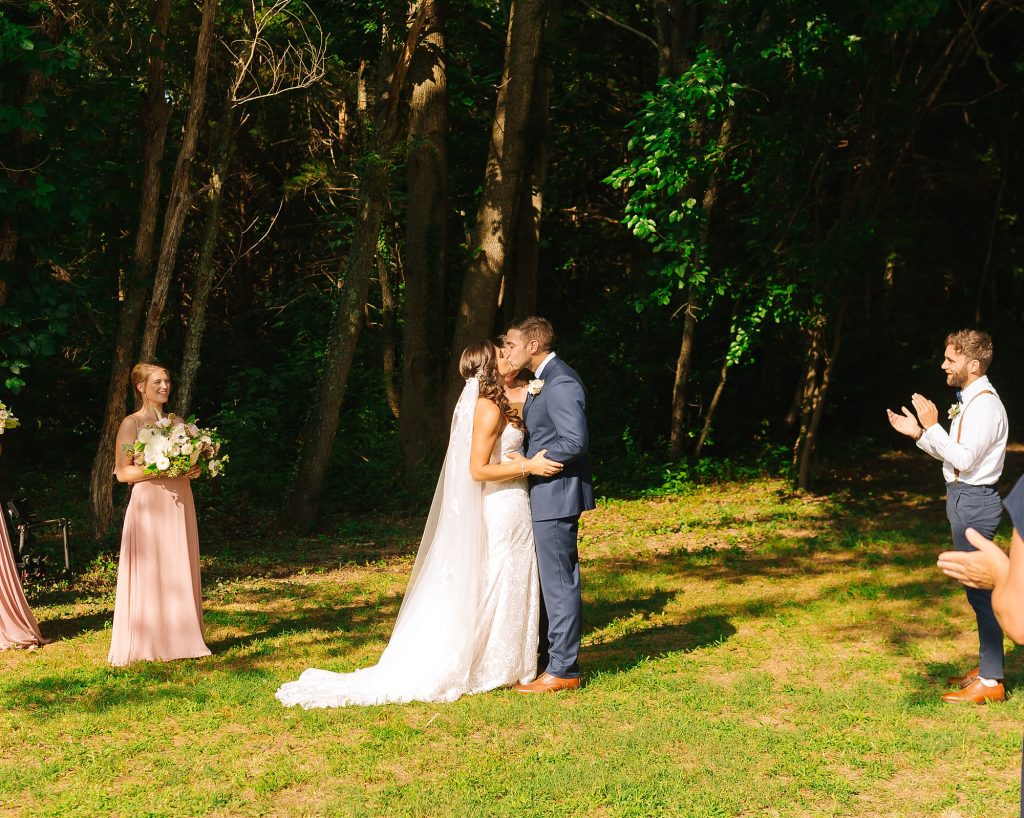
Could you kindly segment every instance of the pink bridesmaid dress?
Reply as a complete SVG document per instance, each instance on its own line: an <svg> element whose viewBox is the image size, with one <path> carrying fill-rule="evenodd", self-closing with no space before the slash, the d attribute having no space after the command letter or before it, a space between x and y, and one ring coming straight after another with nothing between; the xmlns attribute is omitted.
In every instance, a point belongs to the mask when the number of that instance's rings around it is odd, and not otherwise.
<svg viewBox="0 0 1024 818"><path fill-rule="evenodd" d="M203 637L203 619L199 561L199 543L194 504L189 480L184 478L146 480L134 484L123 527L109 663L118 667L140 660L163 661L211 655Z"/></svg>
<svg viewBox="0 0 1024 818"><path fill-rule="evenodd" d="M0 519L0 651L15 647L24 648L39 646L44 643L37 623L29 607L21 585L20 578L14 560L10 540L4 523Z"/></svg>

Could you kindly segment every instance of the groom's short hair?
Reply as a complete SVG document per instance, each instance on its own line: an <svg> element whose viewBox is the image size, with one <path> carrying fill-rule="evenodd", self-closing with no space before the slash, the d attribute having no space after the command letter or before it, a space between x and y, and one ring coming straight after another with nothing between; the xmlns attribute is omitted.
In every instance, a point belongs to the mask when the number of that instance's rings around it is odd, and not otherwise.
<svg viewBox="0 0 1024 818"><path fill-rule="evenodd" d="M990 365L993 358L993 341L989 334L978 330L970 329L965 329L948 335L946 339L947 346L952 346L957 353L965 355L968 361L975 360L979 361L979 374L985 374Z"/></svg>
<svg viewBox="0 0 1024 818"><path fill-rule="evenodd" d="M555 334L551 322L544 318L536 316L529 316L512 324L508 329L514 329L521 333L527 342L536 340L542 351L550 351L554 346Z"/></svg>

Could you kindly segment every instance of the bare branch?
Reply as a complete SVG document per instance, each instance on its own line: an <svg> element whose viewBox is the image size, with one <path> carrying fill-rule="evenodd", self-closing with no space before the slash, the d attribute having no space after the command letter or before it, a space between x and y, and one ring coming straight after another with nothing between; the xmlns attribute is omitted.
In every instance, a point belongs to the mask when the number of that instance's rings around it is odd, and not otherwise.
<svg viewBox="0 0 1024 818"><path fill-rule="evenodd" d="M657 49L661 50L658 42L649 35L631 26L620 21L608 14L596 8L585 0L583 0L583 4L594 14L621 28L634 34L653 45Z"/></svg>
<svg viewBox="0 0 1024 818"><path fill-rule="evenodd" d="M249 36L224 44L231 56L236 71L230 90L230 101L233 106L239 106L258 100L309 87L319 81L325 75L327 38L316 15L307 4L303 4L313 21L313 31L309 29L304 20L290 9L293 0L274 0L268 4L252 0ZM289 40L282 46L271 41L266 35L267 28L284 18L299 32L296 40Z"/></svg>

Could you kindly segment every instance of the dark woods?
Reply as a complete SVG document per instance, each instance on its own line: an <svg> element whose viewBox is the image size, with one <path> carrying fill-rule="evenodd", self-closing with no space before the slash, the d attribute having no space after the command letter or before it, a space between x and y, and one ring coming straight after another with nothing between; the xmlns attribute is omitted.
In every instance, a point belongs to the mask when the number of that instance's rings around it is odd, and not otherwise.
<svg viewBox="0 0 1024 818"><path fill-rule="evenodd" d="M1022 353L1022 131L1024 6L1014 2L623 2L393 3L51 0L2 4L0 30L0 366L24 429L7 437L7 468L72 474L64 492L89 496L93 528L100 535L116 520L110 476L115 426L127 409L127 370L138 357L157 357L174 371L177 411L194 413L229 437L233 472L219 489L226 501L263 509L287 527L307 528L326 508L396 507L427 494L446 438L459 349L526 313L544 313L561 333L557 348L588 382L597 480L606 492L640 488L726 457L791 471L800 486L812 485L819 451L855 437L891 442L882 409L903 404L914 389L945 402L938 364L946 331L974 324L994 333L997 355L992 375L1014 417L1024 395L1014 365Z"/></svg>

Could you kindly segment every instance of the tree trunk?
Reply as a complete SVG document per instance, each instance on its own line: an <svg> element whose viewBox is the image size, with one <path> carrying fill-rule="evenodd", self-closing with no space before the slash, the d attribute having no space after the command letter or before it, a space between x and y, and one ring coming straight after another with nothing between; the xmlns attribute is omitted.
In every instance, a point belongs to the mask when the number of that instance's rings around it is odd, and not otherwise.
<svg viewBox="0 0 1024 818"><path fill-rule="evenodd" d="M446 353L444 326L445 267L448 211L448 157L447 153L448 111L447 71L444 34L446 5L442 0L426 0L423 39L413 55L409 78L411 86L407 163L408 204L406 213L403 355L399 420L399 435L407 471L432 458L440 451L445 425L440 415Z"/></svg>
<svg viewBox="0 0 1024 818"><path fill-rule="evenodd" d="M128 395L131 359L136 346L138 326L145 302L148 274L152 260L160 198L160 168L171 111L165 96L165 66L164 55L170 16L171 0L154 0L153 33L150 38L147 71L147 94L142 106L141 125L143 149L143 166L139 222L130 272L126 279L124 296L119 315L104 414L100 424L100 435L90 477L90 514L92 531L96 538L102 537L110 527L113 515L112 491L116 433L125 412L125 402Z"/></svg>
<svg viewBox="0 0 1024 818"><path fill-rule="evenodd" d="M817 316L814 324L808 332L808 348L805 375L803 379L798 410L799 414L799 425L793 453L792 465L798 468L800 461L813 409L814 397L818 381L818 372L823 355L824 333L824 316Z"/></svg>
<svg viewBox="0 0 1024 818"><path fill-rule="evenodd" d="M390 158L398 133L398 101L425 19L425 6L421 6L411 26L406 44L393 72L387 96L376 104L377 113L372 130L373 136L359 176L359 202L353 228L353 240L346 263L343 285L332 325L316 399L305 424L297 458L298 470L281 513L282 522L303 529L310 527L317 516L336 435L349 372L361 328L389 185L391 168Z"/></svg>
<svg viewBox="0 0 1024 818"><path fill-rule="evenodd" d="M697 442L694 449L694 459L699 459L702 454L704 446L709 435L714 415L725 387L729 367L728 356L721 367L719 382L707 411L704 424Z"/></svg>
<svg viewBox="0 0 1024 818"><path fill-rule="evenodd" d="M367 158L360 180L359 203L351 249L347 260L341 295L334 318L317 395L302 434L297 473L289 498L282 511L282 521L302 529L308 528L316 518L336 435L349 372L364 319L364 312L384 208L390 169L384 156L377 155Z"/></svg>
<svg viewBox="0 0 1024 818"><path fill-rule="evenodd" d="M699 296L696 288L692 283L688 289L683 335L673 391L670 437L670 457L677 461L682 455L684 443L685 389L690 370L696 325L696 306ZM703 255L709 254L711 224L718 198L719 186L718 174L713 169L702 196L703 223L700 228L698 252ZM726 117L718 129L717 140L723 152L731 139L732 117ZM702 142L707 136L699 133L695 139ZM698 448L702 448L702 443L698 443Z"/></svg>
<svg viewBox="0 0 1024 818"><path fill-rule="evenodd" d="M707 411L704 424L694 449L693 455L694 459L700 459L712 425L713 418L724 390L730 365L731 342L723 361L718 384ZM735 323L739 307L738 303L734 305L730 325Z"/></svg>
<svg viewBox="0 0 1024 818"><path fill-rule="evenodd" d="M816 448L818 434L828 392L841 343L843 327L848 301L844 299L839 309L835 323L834 336L831 352L826 358L824 369L819 380L814 385L810 415L810 420L806 427L800 449L797 486L805 491L809 486L811 464Z"/></svg>
<svg viewBox="0 0 1024 818"><path fill-rule="evenodd" d="M395 373L397 357L397 345L396 306L387 262L379 252L377 258L378 278L381 296L382 357L384 386L388 405L393 417L400 418L400 403L395 381Z"/></svg>
<svg viewBox="0 0 1024 818"><path fill-rule="evenodd" d="M659 78L677 77L687 70L693 59L693 47L697 39L700 23L699 4L688 2L688 0L655 0L655 18L659 59L658 72Z"/></svg>
<svg viewBox="0 0 1024 818"><path fill-rule="evenodd" d="M191 173L199 132L203 124L209 60L214 36L214 26L219 0L204 0L186 124L172 180L151 298L143 334L140 356L143 361L154 360L161 323L186 217L191 203Z"/></svg>
<svg viewBox="0 0 1024 818"><path fill-rule="evenodd" d="M471 241L471 258L467 265L457 314L452 347L452 360L448 367L445 406L453 405L462 384L455 367L464 347L492 335L502 275L505 269L510 240L514 233L521 184L525 170L532 91L534 87L547 7L547 0L513 0L509 21L502 79L498 94L483 188Z"/></svg>
<svg viewBox="0 0 1024 818"><path fill-rule="evenodd" d="M695 287L691 285L688 290L687 302L684 309L684 325L680 352L677 362L675 379L673 387L670 439L670 455L673 460L677 460L682 456L684 445L685 390L692 361L696 325L697 295Z"/></svg>
<svg viewBox="0 0 1024 818"><path fill-rule="evenodd" d="M543 196L547 180L551 149L550 104L550 93L553 77L551 62L554 34L560 11L560 0L551 0L545 31L541 59L537 70L530 115L530 132L533 136L525 178L520 195L513 268L510 275L512 286L507 288L505 296L508 303L506 314L507 322L536 313Z"/></svg>
<svg viewBox="0 0 1024 818"><path fill-rule="evenodd" d="M192 406L196 378L200 364L201 345L207 321L207 309L214 278L214 254L220 231L220 213L224 189L233 152L238 108L228 99L218 130L217 140L211 173L204 231L197 265L190 313L175 398L176 411L183 417L188 417Z"/></svg>

